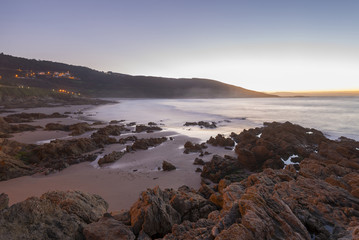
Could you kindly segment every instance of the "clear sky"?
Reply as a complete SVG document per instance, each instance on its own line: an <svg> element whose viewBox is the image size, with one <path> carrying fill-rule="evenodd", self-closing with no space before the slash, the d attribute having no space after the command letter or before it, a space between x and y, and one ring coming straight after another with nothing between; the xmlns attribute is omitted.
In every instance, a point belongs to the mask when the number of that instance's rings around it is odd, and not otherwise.
<svg viewBox="0 0 359 240"><path fill-rule="evenodd" d="M146 75L172 77L197 77L213 79L258 91L290 91L359 89L359 0L353 0L225 0L221 1L207 0L96 0L0 0L0 52L21 57L56 61L85 66L104 71L111 71L136 75Z"/></svg>

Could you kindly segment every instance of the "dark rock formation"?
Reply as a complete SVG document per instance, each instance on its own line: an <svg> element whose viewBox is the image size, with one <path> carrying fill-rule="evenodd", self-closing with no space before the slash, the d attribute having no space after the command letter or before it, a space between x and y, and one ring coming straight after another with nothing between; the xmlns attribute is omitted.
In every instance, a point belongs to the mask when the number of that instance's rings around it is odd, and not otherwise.
<svg viewBox="0 0 359 240"><path fill-rule="evenodd" d="M101 135L105 135L118 136L122 133L120 132L129 131L125 126L121 125L108 125L108 126L101 128L97 131L97 134Z"/></svg>
<svg viewBox="0 0 359 240"><path fill-rule="evenodd" d="M33 197L4 209L0 213L0 235L2 239L84 239L82 231L84 226L99 219L106 211L108 206L100 196L87 194L76 191L70 191L68 192L50 192L43 195L39 198Z"/></svg>
<svg viewBox="0 0 359 240"><path fill-rule="evenodd" d="M209 128L214 129L212 128L217 128L217 126L215 122L208 122L204 121L201 121L197 122L187 122L183 125L186 126L199 126L201 128Z"/></svg>
<svg viewBox="0 0 359 240"><path fill-rule="evenodd" d="M163 161L162 163L162 167L163 171L171 171L176 169L176 167L172 164L166 161Z"/></svg>
<svg viewBox="0 0 359 240"><path fill-rule="evenodd" d="M9 199L7 194L1 193L0 196L0 211L8 207Z"/></svg>
<svg viewBox="0 0 359 240"><path fill-rule="evenodd" d="M111 153L106 155L100 159L98 160L98 164L101 166L105 164L114 162L118 160L124 156L122 155L126 155L125 154L124 152L118 152L114 151Z"/></svg>
<svg viewBox="0 0 359 240"><path fill-rule="evenodd" d="M184 220L197 221L201 218L205 218L212 211L216 209L214 205L193 190L192 190L185 186L180 188L176 191L167 189L163 191L157 187L153 189L149 189L145 192L143 192L139 200L132 206L130 211L131 219L131 225L133 228L135 234L138 234L142 230L151 237L155 236L160 237L170 232L174 224L178 224Z"/></svg>
<svg viewBox="0 0 359 240"><path fill-rule="evenodd" d="M115 220L114 218L108 217L103 217L97 222L92 223L84 227L84 228L83 232L86 239L87 240L107 240L112 239L135 240L136 238L130 227L125 225L119 221Z"/></svg>
<svg viewBox="0 0 359 240"><path fill-rule="evenodd" d="M159 138L148 138L136 139L135 141L130 148L130 149L135 151L136 150L147 150L148 148L157 146L161 144L166 141L167 141L167 139L166 137L163 137Z"/></svg>
<svg viewBox="0 0 359 240"><path fill-rule="evenodd" d="M159 131L163 129L155 125L150 124L152 125L148 126L144 125L136 125L135 131L136 133L145 132L150 133L155 131Z"/></svg>
<svg viewBox="0 0 359 240"><path fill-rule="evenodd" d="M193 163L195 165L203 165L206 163L202 160L204 159L196 158L195 159Z"/></svg>
<svg viewBox="0 0 359 240"><path fill-rule="evenodd" d="M236 144L235 143L231 138L225 138L223 135L219 134L214 138L212 137L206 142L214 146L228 147L232 147Z"/></svg>
<svg viewBox="0 0 359 240"><path fill-rule="evenodd" d="M202 150L207 148L208 147L204 144L206 143L196 144L191 143L193 142L187 141L184 145L185 150L184 151L185 155L186 154L193 152L198 152L202 153L204 151Z"/></svg>
<svg viewBox="0 0 359 240"><path fill-rule="evenodd" d="M88 123L82 122L84 123L80 123L69 125L65 125L57 123L50 123L46 124L45 129L45 130L49 130L51 131L55 130L66 131L71 131L71 135L74 136L80 135L88 131L90 131L94 130Z"/></svg>
<svg viewBox="0 0 359 240"><path fill-rule="evenodd" d="M125 144L129 141L132 141L133 142L137 140L138 138L135 136L127 136L129 137L119 139L118 143L119 142L121 144Z"/></svg>
<svg viewBox="0 0 359 240"><path fill-rule="evenodd" d="M4 117L4 120L9 123L15 123L30 122L37 119L52 118L66 118L67 116L56 112L52 114L36 113L25 113L11 114Z"/></svg>

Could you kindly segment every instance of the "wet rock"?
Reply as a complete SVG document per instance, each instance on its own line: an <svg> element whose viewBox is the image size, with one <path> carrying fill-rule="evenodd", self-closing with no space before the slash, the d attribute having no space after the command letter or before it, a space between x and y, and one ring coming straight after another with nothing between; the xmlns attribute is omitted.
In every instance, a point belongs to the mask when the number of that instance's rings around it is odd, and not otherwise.
<svg viewBox="0 0 359 240"><path fill-rule="evenodd" d="M145 132L150 133L155 131L159 131L163 129L159 127L154 125L149 126L143 125L136 125L135 131L136 133Z"/></svg>
<svg viewBox="0 0 359 240"><path fill-rule="evenodd" d="M238 172L242 167L240 162L236 159L232 157L228 156L223 157L216 155L214 155L211 161L206 163L203 168L203 170L201 174L202 177L207 178L216 183L217 183L223 178L227 175Z"/></svg>
<svg viewBox="0 0 359 240"><path fill-rule="evenodd" d="M49 123L45 125L45 130L53 131L55 130L66 131L70 131L72 136L75 136L80 135L88 131L94 130L92 129L88 123L80 123L69 125L65 125L57 123Z"/></svg>
<svg viewBox="0 0 359 240"><path fill-rule="evenodd" d="M127 136L129 137L119 139L118 143L119 142L121 144L125 144L129 141L132 141L133 142L137 140L138 138L135 136Z"/></svg>
<svg viewBox="0 0 359 240"><path fill-rule="evenodd" d="M163 161L162 163L162 167L163 171L171 171L176 169L176 167L172 164L166 161Z"/></svg>
<svg viewBox="0 0 359 240"><path fill-rule="evenodd" d="M132 240L136 239L135 235L134 234L129 227L118 221L113 218L103 217L97 222L92 223L86 226L85 226L83 231L84 235L87 240L100 240L115 239Z"/></svg>
<svg viewBox="0 0 359 240"><path fill-rule="evenodd" d="M100 159L98 160L98 164L101 166L105 164L114 162L118 160L124 156L125 154L124 152L120 152L114 151L111 153L106 155Z"/></svg>
<svg viewBox="0 0 359 240"><path fill-rule="evenodd" d="M202 169L200 168L196 168L195 172L202 172Z"/></svg>
<svg viewBox="0 0 359 240"><path fill-rule="evenodd" d="M212 136L208 141L207 139L207 143L212 145L215 146L228 147L232 147L236 144L235 143L231 138L225 138L223 135L219 134L214 138Z"/></svg>
<svg viewBox="0 0 359 240"><path fill-rule="evenodd" d="M97 134L102 135L118 136L122 133L120 132L129 131L125 126L121 125L108 125L108 126L101 128L97 131Z"/></svg>
<svg viewBox="0 0 359 240"><path fill-rule="evenodd" d="M30 122L37 119L52 118L65 118L68 116L60 114L56 112L52 114L34 113L21 113L6 115L8 116L4 117L4 120L9 123L15 123Z"/></svg>
<svg viewBox="0 0 359 240"><path fill-rule="evenodd" d="M206 163L202 160L204 159L196 158L193 163L195 165L203 165Z"/></svg>
<svg viewBox="0 0 359 240"><path fill-rule="evenodd" d="M196 144L191 143L193 142L187 141L184 145L185 150L184 151L185 155L186 154L193 152L201 152L202 154L203 149L205 149L208 147L204 144L206 143Z"/></svg>
<svg viewBox="0 0 359 240"><path fill-rule="evenodd" d="M201 121L197 122L187 122L183 125L186 126L198 126L202 128L209 128L214 129L212 128L217 128L217 126L215 122L208 122L204 121Z"/></svg>
<svg viewBox="0 0 359 240"><path fill-rule="evenodd" d="M0 235L2 239L84 239L82 231L84 226L99 219L107 209L108 205L102 198L96 195L87 194L76 191L71 191L67 192L50 192L43 195L39 198L33 197L2 210L0 216Z"/></svg>
<svg viewBox="0 0 359 240"><path fill-rule="evenodd" d="M3 193L1 193L0 196L0 211L3 209L8 207L9 202L9 198L7 194Z"/></svg>

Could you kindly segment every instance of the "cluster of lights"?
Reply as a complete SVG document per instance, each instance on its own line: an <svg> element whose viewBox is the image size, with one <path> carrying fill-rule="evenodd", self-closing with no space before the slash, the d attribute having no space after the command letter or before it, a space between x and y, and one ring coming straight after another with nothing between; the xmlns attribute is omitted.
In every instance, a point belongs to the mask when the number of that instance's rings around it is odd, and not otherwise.
<svg viewBox="0 0 359 240"><path fill-rule="evenodd" d="M80 95L80 93L71 92L64 89L59 89L58 92L68 94L76 95Z"/></svg>

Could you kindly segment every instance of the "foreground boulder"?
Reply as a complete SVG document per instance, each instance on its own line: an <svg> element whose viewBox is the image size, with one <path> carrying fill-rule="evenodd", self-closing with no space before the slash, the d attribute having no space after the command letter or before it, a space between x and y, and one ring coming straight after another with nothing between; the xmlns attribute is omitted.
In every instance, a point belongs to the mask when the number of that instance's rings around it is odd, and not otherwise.
<svg viewBox="0 0 359 240"><path fill-rule="evenodd" d="M231 138L225 138L223 135L219 134L215 137L216 138L210 137L210 139L206 142L214 146L228 147L232 147L236 144L235 143Z"/></svg>
<svg viewBox="0 0 359 240"><path fill-rule="evenodd" d="M112 239L135 240L136 238L130 227L123 224L122 222L118 221L111 217L103 217L97 222L92 223L84 227L84 231L83 232L86 239L87 240L102 240L100 239L107 240Z"/></svg>
<svg viewBox="0 0 359 240"><path fill-rule="evenodd" d="M102 198L96 195L91 195L76 191L70 191L68 192L50 192L43 195L39 198L33 197L4 209L0 213L0 235L2 239L83 239L83 227L92 222L96 221L106 212L108 205Z"/></svg>
<svg viewBox="0 0 359 240"><path fill-rule="evenodd" d="M124 152L120 152L114 151L111 153L106 155L100 159L98 160L98 164L101 166L105 164L114 162L118 160L124 156L125 154Z"/></svg>
<svg viewBox="0 0 359 240"><path fill-rule="evenodd" d="M217 208L213 204L191 189L185 186L175 191L170 189L162 190L158 187L143 192L139 200L132 206L130 211L131 219L131 225L135 234L137 235L142 231L151 237L161 237L170 232L174 224L180 224L183 220L197 221L201 218L206 218L208 214Z"/></svg>
<svg viewBox="0 0 359 240"><path fill-rule="evenodd" d="M163 171L171 171L176 169L176 167L172 164L166 161L163 161L162 163L162 167Z"/></svg>

